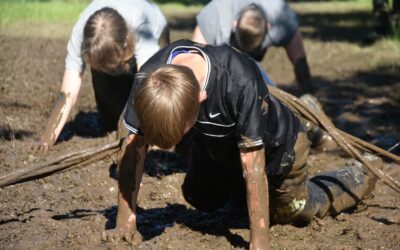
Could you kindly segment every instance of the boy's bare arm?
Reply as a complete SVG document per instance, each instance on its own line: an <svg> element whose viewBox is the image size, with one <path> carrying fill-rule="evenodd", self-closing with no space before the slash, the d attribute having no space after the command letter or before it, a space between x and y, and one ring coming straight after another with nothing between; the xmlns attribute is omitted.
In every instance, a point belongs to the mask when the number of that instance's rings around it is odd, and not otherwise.
<svg viewBox="0 0 400 250"><path fill-rule="evenodd" d="M264 147L255 147L257 148L245 149L241 149L240 153L241 157L243 171L246 183L247 199L247 203L249 215L250 227L250 249L269 249L270 242L269 237L269 207L268 184L267 176L265 170L265 162Z"/></svg>
<svg viewBox="0 0 400 250"><path fill-rule="evenodd" d="M311 74L308 63L306 58L306 54L301 34L299 30L297 30L289 44L285 47L287 55L293 65L295 75L297 82L304 92L308 93L312 93L312 83Z"/></svg>
<svg viewBox="0 0 400 250"><path fill-rule="evenodd" d="M141 240L141 236L136 227L136 206L139 189L144 167L144 163L146 156L148 146L146 145L142 136L130 134L125 139L122 146L121 154L119 155L118 182L119 189L118 198L118 211L117 215L116 228L107 232L106 231L105 239L111 241L121 239L123 239L133 244L138 244Z"/></svg>

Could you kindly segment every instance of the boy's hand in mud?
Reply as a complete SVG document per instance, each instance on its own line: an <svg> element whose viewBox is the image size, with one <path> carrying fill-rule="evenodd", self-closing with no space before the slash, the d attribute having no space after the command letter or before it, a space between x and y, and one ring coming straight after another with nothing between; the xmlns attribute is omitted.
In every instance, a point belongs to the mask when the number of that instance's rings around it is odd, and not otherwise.
<svg viewBox="0 0 400 250"><path fill-rule="evenodd" d="M139 246L143 240L142 236L136 229L127 227L117 227L117 228L105 231L102 236L102 241L105 242L116 242L121 240L125 241L134 246Z"/></svg>

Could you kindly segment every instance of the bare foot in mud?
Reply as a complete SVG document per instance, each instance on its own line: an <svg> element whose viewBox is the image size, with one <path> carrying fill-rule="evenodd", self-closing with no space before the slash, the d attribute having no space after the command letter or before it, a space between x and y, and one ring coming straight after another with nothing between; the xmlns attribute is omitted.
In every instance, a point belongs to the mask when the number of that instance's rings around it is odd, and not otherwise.
<svg viewBox="0 0 400 250"><path fill-rule="evenodd" d="M139 246L141 243L143 239L142 235L135 229L126 227L117 227L117 228L109 230L103 232L102 239L100 239L104 242L111 242L109 243L116 242L122 240L134 246Z"/></svg>

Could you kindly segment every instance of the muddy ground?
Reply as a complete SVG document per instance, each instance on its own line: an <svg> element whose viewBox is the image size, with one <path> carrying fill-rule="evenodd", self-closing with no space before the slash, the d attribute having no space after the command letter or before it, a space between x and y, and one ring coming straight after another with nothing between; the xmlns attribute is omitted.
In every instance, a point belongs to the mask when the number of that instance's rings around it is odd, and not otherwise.
<svg viewBox="0 0 400 250"><path fill-rule="evenodd" d="M345 6L334 8L317 8L308 4L297 4L293 7L299 11L306 48L318 96L327 112L339 128L387 149L400 140L400 44L387 41L381 41L371 46L362 46L361 39L371 26L368 9L363 7L350 10ZM0 176L8 173L65 153L105 144L114 140L115 133L105 134L99 122L90 81L90 75L86 73L78 104L70 121L63 131L57 145L52 148L47 156L36 155L27 150L31 141L38 138L58 92L62 76L66 45L71 25L53 25L48 27L65 30L62 36L45 36L35 31L45 27L38 24L30 26L19 26L23 32L2 26L0 32ZM114 171L112 159L106 159L86 167L28 182L17 184L0 189L0 249L126 249L131 247L124 242L110 244L101 242L102 232L115 226L117 183L113 177ZM184 201L180 189L185 172L185 164L174 154L152 152L148 160L139 198L138 227L144 239L140 249L235 249L248 248L249 238L248 222L246 217L235 212L228 206L212 214L201 213L195 210ZM301 227L289 225L275 225L271 227L272 249L400 249L400 196L379 181L371 197L353 210L333 218L329 217ZM286 58L283 50L271 49L262 64L275 82L292 93L297 93L291 66ZM310 161L313 173L342 166L350 161L336 152L313 152ZM169 16L172 27L172 39L189 38L194 23L192 14ZM400 181L400 166L386 161L383 169Z"/></svg>

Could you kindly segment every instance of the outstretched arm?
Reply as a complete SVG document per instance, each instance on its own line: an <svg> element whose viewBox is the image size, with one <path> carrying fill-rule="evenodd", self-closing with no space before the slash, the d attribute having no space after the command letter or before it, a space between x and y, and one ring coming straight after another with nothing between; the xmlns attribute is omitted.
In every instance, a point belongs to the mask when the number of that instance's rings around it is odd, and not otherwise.
<svg viewBox="0 0 400 250"><path fill-rule="evenodd" d="M136 223L136 206L139 189L143 173L146 154L148 147L145 143L143 137L133 134L129 134L125 139L123 143L121 152L119 156L118 177L118 184L119 188L118 199L118 211L117 215L116 228L107 232L106 239L110 241L121 239L123 239L133 244L138 244L141 240L141 236L137 230Z"/></svg>
<svg viewBox="0 0 400 250"><path fill-rule="evenodd" d="M67 120L72 109L76 102L80 90L82 79L82 75L78 71L66 69L64 72L63 80L59 96L56 100L44 130L39 141L34 143L31 148L35 151L41 151L45 153L47 152L49 147L53 145L56 141L59 135Z"/></svg>
<svg viewBox="0 0 400 250"><path fill-rule="evenodd" d="M306 58L306 55L302 38L301 34L299 30L297 30L289 44L285 47L287 55L293 65L296 79L302 90L307 93L311 93L313 91L312 88L311 74L309 68Z"/></svg>
<svg viewBox="0 0 400 250"><path fill-rule="evenodd" d="M256 148L245 149L241 149L240 153L246 185L247 197L247 203L249 215L250 227L250 249L269 249L270 242L269 237L269 205L268 182L265 170L266 163L265 165L264 147L254 147Z"/></svg>

